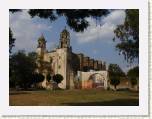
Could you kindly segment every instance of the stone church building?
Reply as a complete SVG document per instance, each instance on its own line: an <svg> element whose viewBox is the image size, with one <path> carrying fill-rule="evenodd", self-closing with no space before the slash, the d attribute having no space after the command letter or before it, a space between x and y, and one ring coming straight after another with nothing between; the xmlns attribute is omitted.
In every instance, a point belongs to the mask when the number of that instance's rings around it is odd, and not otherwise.
<svg viewBox="0 0 152 119"><path fill-rule="evenodd" d="M45 77L44 81L43 81L42 85L44 88L48 88L50 83L46 80L46 77L49 72L52 76L55 74L60 74L63 76L63 80L58 86L63 89L67 89L80 88L84 89L87 88L102 88L106 89L108 86L108 73L106 69L106 63L98 60L93 59L87 56L86 56L82 53L79 54L72 52L72 48L70 45L70 34L65 28L60 34L59 44L57 48L51 51L47 51L46 46L46 41L43 35L38 39L38 44L37 51L36 51L38 56L37 60L37 64L38 68L36 70L37 72L42 73Z"/></svg>

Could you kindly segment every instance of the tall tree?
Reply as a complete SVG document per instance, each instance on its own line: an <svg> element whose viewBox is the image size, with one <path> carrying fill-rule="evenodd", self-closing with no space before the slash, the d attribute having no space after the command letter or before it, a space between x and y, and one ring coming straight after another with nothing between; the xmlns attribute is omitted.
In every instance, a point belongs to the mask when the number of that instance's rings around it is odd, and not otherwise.
<svg viewBox="0 0 152 119"><path fill-rule="evenodd" d="M13 34L11 28L9 28L9 53L11 53L13 46L14 48L14 43L16 39L13 37Z"/></svg>
<svg viewBox="0 0 152 119"><path fill-rule="evenodd" d="M127 9L126 11L125 9L126 15L125 22L122 24L117 26L117 27L114 31L116 38L117 38L121 41L120 43L116 45L116 47L119 51L120 52L124 55L124 57L128 62L132 63L134 60L139 58L139 10L137 9Z"/></svg>
<svg viewBox="0 0 152 119"><path fill-rule="evenodd" d="M32 81L34 71L36 67L36 63L35 65L34 61L35 63L34 59L29 56L24 53L26 52L20 51L12 55L9 62L10 64L9 66L11 67L9 79L10 79L10 83L13 83L14 86L18 86L22 88L27 89L29 87L30 87L31 84L33 80Z"/></svg>
<svg viewBox="0 0 152 119"><path fill-rule="evenodd" d="M119 85L121 77L124 77L125 75L125 74L119 66L120 65L114 64L110 64L108 68L109 76L110 80L110 84L114 86L115 90L116 90L117 85Z"/></svg>

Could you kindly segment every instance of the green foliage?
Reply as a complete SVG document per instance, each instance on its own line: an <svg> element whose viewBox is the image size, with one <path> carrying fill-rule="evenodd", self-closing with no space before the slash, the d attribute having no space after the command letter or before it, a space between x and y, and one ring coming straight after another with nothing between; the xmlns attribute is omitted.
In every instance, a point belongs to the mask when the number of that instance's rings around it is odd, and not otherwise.
<svg viewBox="0 0 152 119"><path fill-rule="evenodd" d="M131 83L133 86L137 84L138 83L139 75L139 67L137 66L133 68L128 71L127 74L128 77L131 81Z"/></svg>
<svg viewBox="0 0 152 119"><path fill-rule="evenodd" d="M108 70L109 74L109 77L121 77L125 76L125 74L119 66L118 64L109 64Z"/></svg>
<svg viewBox="0 0 152 119"><path fill-rule="evenodd" d="M127 72L127 76L131 78L135 78L139 77L139 67L137 66L131 69Z"/></svg>
<svg viewBox="0 0 152 119"><path fill-rule="evenodd" d="M124 55L124 58L128 61L126 62L130 62L130 63L134 61L134 59L138 59L139 57L139 10L137 9L129 9L124 12L126 12L126 16L125 21L123 24L117 26L117 27L114 31L114 32L116 36L121 42L116 45L116 47L119 51L120 52Z"/></svg>
<svg viewBox="0 0 152 119"><path fill-rule="evenodd" d="M96 18L96 19L108 14L109 12L108 10L104 9L92 9L94 10L90 9L61 9L40 9L42 10L36 9L31 9L33 10L29 10L29 13L32 17L37 16L41 18L48 19L52 22L53 21L54 21L60 17L62 17L62 16L66 18L66 22L68 26L72 29L77 32L81 32L89 26L89 22L85 19L88 17Z"/></svg>
<svg viewBox="0 0 152 119"><path fill-rule="evenodd" d="M11 29L9 27L9 52L10 54L13 47L14 47L14 43L16 39L13 37L13 34Z"/></svg>
<svg viewBox="0 0 152 119"><path fill-rule="evenodd" d="M53 76L53 81L54 81L58 84L62 82L63 78L64 77L60 74L57 74Z"/></svg>
<svg viewBox="0 0 152 119"><path fill-rule="evenodd" d="M125 77L125 74L119 66L118 64L109 64L108 71L110 80L110 84L114 86L116 90L116 86L119 85L121 78L121 77Z"/></svg>
<svg viewBox="0 0 152 119"><path fill-rule="evenodd" d="M35 60L31 57L27 55L26 55L24 51L20 51L16 53L11 56L9 60L10 72L9 74L10 86L18 86L22 88L27 89L32 84L33 80L32 81L34 71L36 67Z"/></svg>
<svg viewBox="0 0 152 119"><path fill-rule="evenodd" d="M33 83L35 84L43 81L45 77L40 73L34 73L33 76Z"/></svg>
<svg viewBox="0 0 152 119"><path fill-rule="evenodd" d="M114 86L116 90L116 86L120 84L120 78L118 77L112 77L110 80L110 84Z"/></svg>

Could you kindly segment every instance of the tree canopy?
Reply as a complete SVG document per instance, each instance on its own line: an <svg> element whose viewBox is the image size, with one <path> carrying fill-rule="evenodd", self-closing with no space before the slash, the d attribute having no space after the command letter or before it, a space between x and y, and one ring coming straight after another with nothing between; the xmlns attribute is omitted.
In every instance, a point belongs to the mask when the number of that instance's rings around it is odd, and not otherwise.
<svg viewBox="0 0 152 119"><path fill-rule="evenodd" d="M114 77L119 76L117 77L125 76L125 74L121 68L120 68L118 64L109 64L108 70L109 74L110 77Z"/></svg>
<svg viewBox="0 0 152 119"><path fill-rule="evenodd" d="M89 23L86 18L91 17L97 20L101 18L103 16L107 15L109 12L109 10L105 9L40 9L42 10L38 9L31 9L27 12L30 14L32 18L36 16L37 16L44 19L48 19L52 22L56 20L61 17L65 17L66 21L66 23L70 28L71 29L77 32L83 32L89 25ZM10 12L14 13L15 12L22 11L18 9L19 10L14 9L10 9Z"/></svg>
<svg viewBox="0 0 152 119"><path fill-rule="evenodd" d="M137 9L127 9L129 10L125 10L126 14L125 22L122 24L117 26L117 27L114 31L116 38L118 38L121 42L116 45L116 47L119 51L120 52L124 55L124 58L129 62L131 63L135 60L133 59L138 59L139 57L139 10Z"/></svg>
<svg viewBox="0 0 152 119"><path fill-rule="evenodd" d="M128 77L135 77L133 78L139 77L139 66L137 66L133 68L128 71L127 74Z"/></svg>

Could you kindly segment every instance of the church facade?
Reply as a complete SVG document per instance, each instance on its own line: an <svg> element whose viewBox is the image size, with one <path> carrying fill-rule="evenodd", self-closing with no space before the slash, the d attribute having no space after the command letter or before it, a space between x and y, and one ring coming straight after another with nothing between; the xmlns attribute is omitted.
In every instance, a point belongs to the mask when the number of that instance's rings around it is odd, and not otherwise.
<svg viewBox="0 0 152 119"><path fill-rule="evenodd" d="M86 56L82 53L79 54L72 52L72 48L70 45L70 34L65 28L60 34L59 44L57 48L51 51L47 51L46 46L46 41L43 35L38 39L38 46L36 51L37 53L37 64L38 68L36 70L37 72L42 73L45 77L44 81L42 82L42 86L45 88L49 87L50 84L46 79L48 73L53 76L55 74L59 74L63 76L63 81L57 86L63 89L86 88L95 88L99 87L107 89L108 85L108 73L106 69L106 63L98 60L93 59L87 56Z"/></svg>

